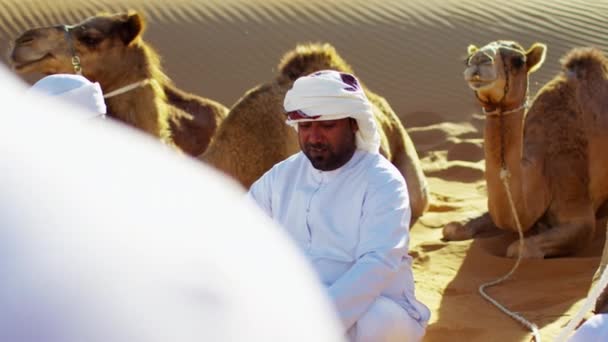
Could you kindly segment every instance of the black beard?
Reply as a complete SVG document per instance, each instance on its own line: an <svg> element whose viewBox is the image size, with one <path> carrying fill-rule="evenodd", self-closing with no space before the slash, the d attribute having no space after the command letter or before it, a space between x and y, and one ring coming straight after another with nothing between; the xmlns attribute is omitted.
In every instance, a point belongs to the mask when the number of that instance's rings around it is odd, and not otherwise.
<svg viewBox="0 0 608 342"><path fill-rule="evenodd" d="M314 168L323 171L331 171L337 169L341 167L349 161L352 157L356 148L354 145L353 148L346 151L338 155L327 146L323 144L306 144L305 146L304 153L310 161ZM311 149L317 149L325 153L322 155L312 155Z"/></svg>

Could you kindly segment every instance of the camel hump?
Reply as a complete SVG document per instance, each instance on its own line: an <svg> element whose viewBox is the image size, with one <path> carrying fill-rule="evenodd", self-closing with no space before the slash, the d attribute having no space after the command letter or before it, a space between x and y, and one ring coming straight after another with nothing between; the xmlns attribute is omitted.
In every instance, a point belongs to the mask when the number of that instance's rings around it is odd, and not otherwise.
<svg viewBox="0 0 608 342"><path fill-rule="evenodd" d="M328 43L313 43L309 44L300 44L294 49L286 53L282 58L279 64L278 68L280 75L287 78L292 81L298 78L319 70L330 69L352 73L352 69L339 55L334 47Z"/></svg>
<svg viewBox="0 0 608 342"><path fill-rule="evenodd" d="M606 72L608 64L606 58L600 49L593 47L579 47L571 50L562 58L561 63L563 68L569 75L574 76L578 79L582 79L589 75L594 73L602 75Z"/></svg>

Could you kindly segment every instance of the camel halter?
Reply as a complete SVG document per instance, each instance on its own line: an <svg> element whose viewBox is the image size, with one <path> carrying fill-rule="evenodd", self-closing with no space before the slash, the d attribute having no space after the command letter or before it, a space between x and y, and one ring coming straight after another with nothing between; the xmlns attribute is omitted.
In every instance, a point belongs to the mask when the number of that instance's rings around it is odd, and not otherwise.
<svg viewBox="0 0 608 342"><path fill-rule="evenodd" d="M72 54L71 63L72 65L75 73L79 75L82 75L82 67L80 62L80 58L77 56L70 31L70 30L74 28L76 26L66 25L62 25L62 27L65 33L65 38L67 43L70 50L71 56Z"/></svg>
<svg viewBox="0 0 608 342"><path fill-rule="evenodd" d="M486 293L485 289L499 284L507 280L514 273L521 263L524 244L524 239L523 232L509 186L508 179L511 175L506 165L505 155L504 120L504 116L521 110L527 108L527 100L520 106L514 109L506 111L502 111L504 101L509 90L509 73L510 69L504 61L504 56L501 49L499 52L503 61L505 76L506 80L502 98L494 111L488 112L482 107L485 114L491 117L496 116L499 118L500 136L500 146L501 168L499 176L505 189L512 213L518 230L519 240L519 251L517 259L515 263L509 272L496 280L481 284L478 289L481 296L496 307L501 311L530 330L532 333L536 342L541 342L541 337L537 325L527 320L522 316L508 309ZM482 102L486 102L481 100L476 90L474 95Z"/></svg>
<svg viewBox="0 0 608 342"><path fill-rule="evenodd" d="M528 102L526 99L523 104L516 108L506 111L502 111L498 108L492 111L488 111L484 108L482 106L482 110L485 116L501 116L510 114L521 111L522 109L524 110L528 108Z"/></svg>
<svg viewBox="0 0 608 342"><path fill-rule="evenodd" d="M506 96L509 90L509 82L510 78L509 73L510 69L504 61L505 60L504 55L502 52L502 49L506 49L516 51L518 51L514 49L509 47L501 46L498 51L503 61L505 75L505 79L506 79L502 97L498 103L495 109L491 111L486 110L486 109L483 105L482 110L485 115L491 117L499 117L517 112L523 109L528 109L528 102L527 97L521 105L513 109L506 111L502 110ZM474 91L477 100L485 104L491 102L482 100L479 95L478 91ZM526 89L526 94L528 93L528 89Z"/></svg>

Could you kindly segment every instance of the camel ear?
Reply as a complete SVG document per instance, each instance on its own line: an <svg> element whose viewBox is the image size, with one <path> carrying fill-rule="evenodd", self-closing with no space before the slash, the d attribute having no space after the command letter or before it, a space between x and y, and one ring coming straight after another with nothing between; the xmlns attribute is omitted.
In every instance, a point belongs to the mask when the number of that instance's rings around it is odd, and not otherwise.
<svg viewBox="0 0 608 342"><path fill-rule="evenodd" d="M123 20L120 27L119 31L121 39L127 46L143 33L145 26L145 20L140 14L135 11L130 11L122 17Z"/></svg>
<svg viewBox="0 0 608 342"><path fill-rule="evenodd" d="M526 53L526 66L529 73L536 71L543 63L545 59L547 46L544 44L538 43L534 43Z"/></svg>
<svg viewBox="0 0 608 342"><path fill-rule="evenodd" d="M467 51L467 52L469 56L472 55L478 51L479 49L478 47L472 44L468 46Z"/></svg>

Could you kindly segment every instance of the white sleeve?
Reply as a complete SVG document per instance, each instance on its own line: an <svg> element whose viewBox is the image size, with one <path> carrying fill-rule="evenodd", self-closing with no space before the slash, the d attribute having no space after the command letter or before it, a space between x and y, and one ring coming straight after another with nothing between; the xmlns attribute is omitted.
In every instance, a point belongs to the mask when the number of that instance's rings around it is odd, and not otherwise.
<svg viewBox="0 0 608 342"><path fill-rule="evenodd" d="M272 168L256 181L253 184L250 188L247 194L247 198L253 200L257 205L260 208L270 217L272 218Z"/></svg>
<svg viewBox="0 0 608 342"><path fill-rule="evenodd" d="M409 225L411 213L407 188L402 179L393 177L388 183L371 186L363 204L363 210L361 215L360 240L357 253L358 259L348 271L329 287L329 294L334 303L345 328L349 329L367 310L372 303L392 281L398 272L402 262L408 251L409 235Z"/></svg>
<svg viewBox="0 0 608 342"><path fill-rule="evenodd" d="M608 341L608 314L595 314L583 324L578 328L568 341L569 342L578 342L601 341Z"/></svg>

